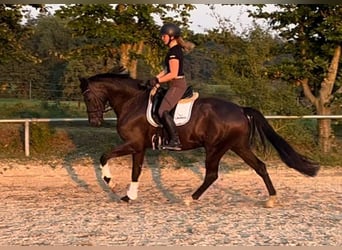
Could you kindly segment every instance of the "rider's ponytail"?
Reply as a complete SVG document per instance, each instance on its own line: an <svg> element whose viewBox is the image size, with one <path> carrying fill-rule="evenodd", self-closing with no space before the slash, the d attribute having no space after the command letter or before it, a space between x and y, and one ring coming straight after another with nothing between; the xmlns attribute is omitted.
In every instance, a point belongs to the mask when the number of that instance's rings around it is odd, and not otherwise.
<svg viewBox="0 0 342 250"><path fill-rule="evenodd" d="M195 46L195 44L189 41L182 40L184 39L180 36L181 37L176 38L177 42L183 49L186 53L189 53Z"/></svg>

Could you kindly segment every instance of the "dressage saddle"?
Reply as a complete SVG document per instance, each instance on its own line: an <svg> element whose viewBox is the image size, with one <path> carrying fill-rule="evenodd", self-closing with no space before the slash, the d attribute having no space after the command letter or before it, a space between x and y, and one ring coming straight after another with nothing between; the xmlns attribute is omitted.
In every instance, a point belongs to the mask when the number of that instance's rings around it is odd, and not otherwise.
<svg viewBox="0 0 342 250"><path fill-rule="evenodd" d="M167 91L167 89L163 88L158 88L154 96L152 96L152 107L151 111L152 113L151 115L155 122L162 126L161 118L158 113L159 108L164 97ZM186 90L181 99L189 98L193 96L193 90L192 86L188 86ZM170 114L173 118L176 107L174 107L170 112Z"/></svg>

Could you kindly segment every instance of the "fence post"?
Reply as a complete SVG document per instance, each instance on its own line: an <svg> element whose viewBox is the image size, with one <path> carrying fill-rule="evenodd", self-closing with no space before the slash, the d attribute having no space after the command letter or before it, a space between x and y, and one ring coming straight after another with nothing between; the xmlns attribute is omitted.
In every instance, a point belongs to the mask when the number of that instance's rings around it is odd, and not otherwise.
<svg viewBox="0 0 342 250"><path fill-rule="evenodd" d="M25 136L25 156L29 156L30 155L29 144L29 121L27 118L25 121L25 130L24 128L25 132L24 130Z"/></svg>

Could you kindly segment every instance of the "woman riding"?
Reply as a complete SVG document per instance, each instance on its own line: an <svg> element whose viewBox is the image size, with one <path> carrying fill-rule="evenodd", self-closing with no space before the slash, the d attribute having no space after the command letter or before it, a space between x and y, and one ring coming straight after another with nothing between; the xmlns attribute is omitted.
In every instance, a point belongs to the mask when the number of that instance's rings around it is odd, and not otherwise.
<svg viewBox="0 0 342 250"><path fill-rule="evenodd" d="M159 88L160 84L169 83L169 87L166 94L161 103L158 113L165 128L169 136L168 144L162 146L163 149L176 150L181 150L182 145L181 145L178 134L177 129L172 116L170 115L170 111L174 108L185 92L187 88L187 84L185 78L183 70L183 51L189 51L194 48L194 44L183 40L181 36L181 31L179 27L172 23L167 23L162 26L160 32L161 38L165 45L169 47L169 50L165 58L165 69L154 78L149 81L153 87Z"/></svg>

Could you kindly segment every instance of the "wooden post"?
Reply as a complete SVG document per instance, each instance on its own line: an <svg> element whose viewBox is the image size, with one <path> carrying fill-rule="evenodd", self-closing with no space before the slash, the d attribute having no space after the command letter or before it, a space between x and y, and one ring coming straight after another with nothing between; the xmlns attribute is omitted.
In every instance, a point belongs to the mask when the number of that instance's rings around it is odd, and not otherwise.
<svg viewBox="0 0 342 250"><path fill-rule="evenodd" d="M30 154L29 145L29 120L25 120L25 131L24 129L25 137L25 156L27 156L27 158Z"/></svg>

